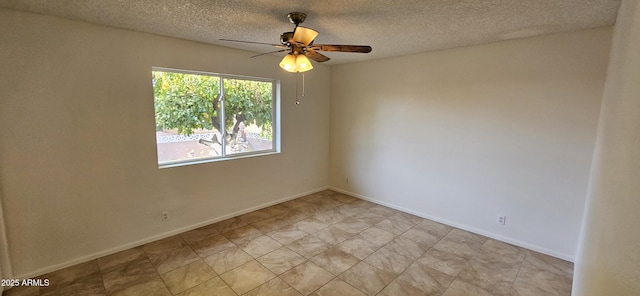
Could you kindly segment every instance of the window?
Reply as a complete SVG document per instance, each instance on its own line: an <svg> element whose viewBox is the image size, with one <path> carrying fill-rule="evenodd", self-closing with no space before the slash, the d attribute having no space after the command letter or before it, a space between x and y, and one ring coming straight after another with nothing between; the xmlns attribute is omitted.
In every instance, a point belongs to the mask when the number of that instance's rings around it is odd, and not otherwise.
<svg viewBox="0 0 640 296"><path fill-rule="evenodd" d="M158 166L165 167L218 160L225 160L245 156L270 154L278 151L278 82L274 80L157 68L152 69L152 82L154 97Z"/></svg>

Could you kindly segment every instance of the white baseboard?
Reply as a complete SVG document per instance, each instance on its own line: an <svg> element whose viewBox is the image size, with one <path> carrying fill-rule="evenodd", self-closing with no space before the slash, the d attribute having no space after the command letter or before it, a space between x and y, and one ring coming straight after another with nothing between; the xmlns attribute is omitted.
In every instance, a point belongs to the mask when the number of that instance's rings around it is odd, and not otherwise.
<svg viewBox="0 0 640 296"><path fill-rule="evenodd" d="M132 248L136 247L155 241L182 233L204 226L258 210L294 199L318 192L329 189L328 185L305 192L293 195L269 202L246 209L231 213L184 227L156 235L133 242L122 245L102 251L87 255L68 261L58 264L49 266L27 273L13 276L17 278L23 279L28 278L33 278L48 273L78 264L86 262Z"/></svg>
<svg viewBox="0 0 640 296"><path fill-rule="evenodd" d="M560 253L549 249L517 240L502 236L466 225L461 224L437 217L418 212L416 211L378 200L365 196L342 189L335 187L329 186L329 189L338 192L349 195L387 207L391 208L423 218L474 233L507 243L531 250L567 261L574 262L575 258L567 254Z"/></svg>

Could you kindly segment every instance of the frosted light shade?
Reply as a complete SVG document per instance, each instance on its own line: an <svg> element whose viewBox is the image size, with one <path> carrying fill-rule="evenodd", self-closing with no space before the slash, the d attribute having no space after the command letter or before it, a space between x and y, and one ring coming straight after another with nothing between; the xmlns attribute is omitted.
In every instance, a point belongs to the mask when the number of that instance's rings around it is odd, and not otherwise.
<svg viewBox="0 0 640 296"><path fill-rule="evenodd" d="M311 63L307 57L303 55L297 55L295 65L296 63L296 71L299 72L304 72L313 69L313 67Z"/></svg>
<svg viewBox="0 0 640 296"><path fill-rule="evenodd" d="M286 71L295 73L296 72L304 72L313 69L313 66L310 61L306 56L299 54L287 54L280 62L279 66Z"/></svg>
<svg viewBox="0 0 640 296"><path fill-rule="evenodd" d="M286 71L291 72L297 72L296 69L296 56L292 54L287 54L281 61L279 65L280 67Z"/></svg>

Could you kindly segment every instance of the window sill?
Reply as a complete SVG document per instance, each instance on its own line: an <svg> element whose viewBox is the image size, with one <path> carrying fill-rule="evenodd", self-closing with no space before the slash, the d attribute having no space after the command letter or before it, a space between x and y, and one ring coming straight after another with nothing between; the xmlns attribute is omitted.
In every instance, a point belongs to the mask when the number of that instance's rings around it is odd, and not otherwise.
<svg viewBox="0 0 640 296"><path fill-rule="evenodd" d="M158 165L159 169L161 169L177 167L193 165L208 163L216 162L233 160L264 156L279 154L282 152L278 151L273 151L267 151L259 153L251 153L239 154L229 157L223 157L203 158L195 160L187 160L171 162L163 163Z"/></svg>

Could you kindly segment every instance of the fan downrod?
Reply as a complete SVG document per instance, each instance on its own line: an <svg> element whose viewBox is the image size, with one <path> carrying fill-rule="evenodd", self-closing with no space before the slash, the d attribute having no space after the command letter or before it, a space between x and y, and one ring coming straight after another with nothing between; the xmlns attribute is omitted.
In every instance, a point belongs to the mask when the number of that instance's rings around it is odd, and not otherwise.
<svg viewBox="0 0 640 296"><path fill-rule="evenodd" d="M301 12L292 12L287 15L290 22L296 25L296 27L301 23L303 23L306 18L306 14Z"/></svg>

